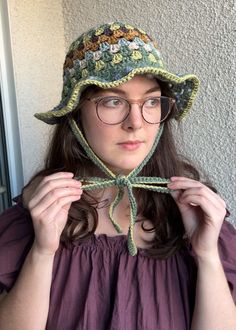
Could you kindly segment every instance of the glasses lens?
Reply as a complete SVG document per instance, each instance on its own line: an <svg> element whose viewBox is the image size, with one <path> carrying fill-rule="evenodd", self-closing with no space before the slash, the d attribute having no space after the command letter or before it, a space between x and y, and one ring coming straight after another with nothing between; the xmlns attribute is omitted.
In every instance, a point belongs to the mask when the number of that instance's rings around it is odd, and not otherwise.
<svg viewBox="0 0 236 330"><path fill-rule="evenodd" d="M129 103L124 99L117 97L105 97L101 99L100 99L98 103L97 104L97 114L100 120L105 123L110 124L116 124L120 123L128 116L129 112Z"/></svg>
<svg viewBox="0 0 236 330"><path fill-rule="evenodd" d="M167 97L156 97L154 98L150 98L144 102L142 110L144 119L149 123L156 124L164 121L167 117L170 111L171 105L171 100Z"/></svg>

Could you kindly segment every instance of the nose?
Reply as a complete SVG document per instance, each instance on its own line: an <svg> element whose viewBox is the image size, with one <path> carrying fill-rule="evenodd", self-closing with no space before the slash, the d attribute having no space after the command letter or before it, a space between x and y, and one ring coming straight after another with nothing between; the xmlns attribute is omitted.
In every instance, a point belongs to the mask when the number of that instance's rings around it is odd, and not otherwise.
<svg viewBox="0 0 236 330"><path fill-rule="evenodd" d="M131 106L129 114L123 123L123 127L124 129L133 130L139 129L142 127L143 123L143 119L141 111L141 108L139 104L133 103Z"/></svg>

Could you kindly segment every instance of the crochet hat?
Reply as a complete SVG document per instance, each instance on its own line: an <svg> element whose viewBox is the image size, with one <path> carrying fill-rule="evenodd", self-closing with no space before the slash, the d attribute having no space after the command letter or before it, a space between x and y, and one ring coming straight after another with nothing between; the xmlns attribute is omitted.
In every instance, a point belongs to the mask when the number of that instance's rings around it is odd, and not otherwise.
<svg viewBox="0 0 236 330"><path fill-rule="evenodd" d="M73 111L77 106L79 102L81 93L88 85L94 85L104 88L108 88L115 87L132 79L134 75L139 74L150 73L157 77L161 81L166 82L166 86L169 91L171 96L176 100L176 104L178 111L176 119L181 119L186 115L191 107L197 92L199 85L199 81L197 77L191 74L183 75L176 75L166 70L160 53L157 47L157 43L147 34L142 30L127 24L118 22L114 22L94 28L83 34L72 43L65 59L63 80L64 80L62 96L61 101L58 106L49 112L34 114L37 118L49 124L56 124L59 118L64 116Z"/></svg>
<svg viewBox="0 0 236 330"><path fill-rule="evenodd" d="M194 75L187 75L181 76L173 74L166 70L156 43L143 31L130 25L117 22L102 25L83 34L76 40L71 45L64 64L64 82L61 103L50 112L34 114L39 119L50 124L59 123L62 118L72 112L78 105L82 91L89 85L94 85L104 88L115 87L130 80L137 74L151 73L166 84L166 88L175 100L178 110L176 119L181 119L186 115L193 103L199 84L198 78ZM168 179L156 177L145 177L137 176L149 160L155 151L164 127L164 123L161 124L150 152L138 166L126 176L113 173L91 149L82 132L73 118L69 118L69 125L76 138L95 165L101 169L106 176L105 178L95 177L76 177L83 183L82 190L89 190L105 188L115 185L118 189L117 194L109 209L109 216L111 221L118 233L122 233L120 226L113 217L114 209L122 198L126 187L130 204L130 223L128 235L128 249L132 256L138 254L134 239L134 229L137 213L137 204L133 192L133 188L145 189L161 193L171 193L166 186Z"/></svg>

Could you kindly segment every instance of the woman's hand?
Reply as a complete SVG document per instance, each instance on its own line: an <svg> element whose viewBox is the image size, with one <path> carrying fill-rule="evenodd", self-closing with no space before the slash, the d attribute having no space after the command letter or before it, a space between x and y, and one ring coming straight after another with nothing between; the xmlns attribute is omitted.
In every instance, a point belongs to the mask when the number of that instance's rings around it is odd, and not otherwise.
<svg viewBox="0 0 236 330"><path fill-rule="evenodd" d="M82 192L81 183L73 178L73 173L63 172L60 172L47 176L40 180L37 177L23 192L23 198L24 204L30 211L34 226L35 236L34 249L43 254L54 254L58 248L61 234L67 221L68 212L72 202L80 199Z"/></svg>
<svg viewBox="0 0 236 330"><path fill-rule="evenodd" d="M209 188L200 182L184 177L171 177L171 183L167 184L169 189L177 190L171 193L178 206L182 216L182 218L186 233L192 245L195 254L199 257L206 258L211 257L214 255L218 255L217 243L221 227L226 214L226 204L220 197Z"/></svg>

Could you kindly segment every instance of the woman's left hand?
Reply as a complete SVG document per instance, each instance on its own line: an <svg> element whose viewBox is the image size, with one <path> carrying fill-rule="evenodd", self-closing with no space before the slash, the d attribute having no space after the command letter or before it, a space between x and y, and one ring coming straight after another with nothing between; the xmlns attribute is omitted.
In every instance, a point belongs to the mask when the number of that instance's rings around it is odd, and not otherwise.
<svg viewBox="0 0 236 330"><path fill-rule="evenodd" d="M178 206L181 214L186 233L190 241L194 251L197 257L207 258L208 257L212 257L213 254L218 255L217 243L222 224L226 214L226 205L223 199L209 188L200 182L184 177L172 177L168 187L172 190L177 190L170 193L171 194Z"/></svg>

